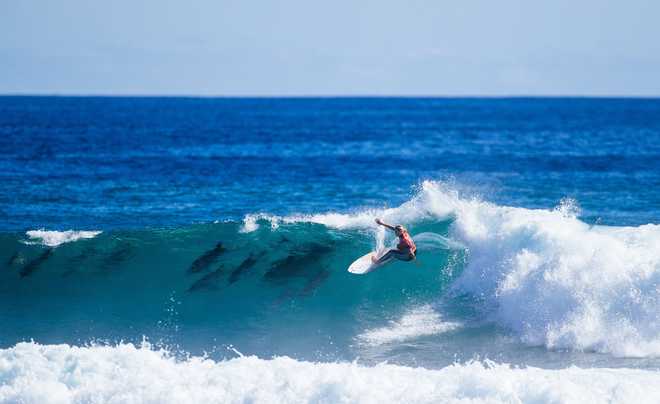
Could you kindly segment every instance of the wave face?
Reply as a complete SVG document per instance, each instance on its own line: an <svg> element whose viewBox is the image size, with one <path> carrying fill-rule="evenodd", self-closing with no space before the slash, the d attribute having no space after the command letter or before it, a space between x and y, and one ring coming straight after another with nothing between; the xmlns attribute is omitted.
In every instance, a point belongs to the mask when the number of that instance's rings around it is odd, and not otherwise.
<svg viewBox="0 0 660 404"><path fill-rule="evenodd" d="M173 403L188 402L222 403L233 402L277 403L294 402L345 403L409 402L424 403L451 402L490 403L545 403L564 402L655 403L660 400L657 372L629 369L583 369L575 367L559 370L532 368L516 368L503 364L475 362L451 365L437 370L383 364L367 367L354 363L311 363L283 357L265 360L252 356L217 362L200 356L178 360L165 352L124 344L113 347L71 347L67 345L42 346L34 343L22 343L10 349L0 350L0 403L76 403L99 402Z"/></svg>
<svg viewBox="0 0 660 404"><path fill-rule="evenodd" d="M317 359L325 355L347 359L353 356L350 348L360 330L380 326L383 313L395 313L414 304L431 304L456 276L452 270L465 254L462 250L450 247L446 238L429 232L421 235L419 248L427 252L421 265L392 264L376 277L357 277L345 271L352 260L374 248L377 239L384 243L383 233L376 233L373 228L354 226L342 227L291 218L247 218L242 222L223 222L170 229L94 232L78 231L7 234L0 236L0 262L4 265L0 280L0 323L9 325L0 335L1 344L7 346L29 338L40 342L77 344L92 341L139 341L146 335L150 340L198 353L229 345L260 355L285 354ZM448 222L428 224L435 230L447 234Z"/></svg>
<svg viewBox="0 0 660 404"><path fill-rule="evenodd" d="M287 355L309 360L366 358L406 362L428 346L443 347L430 356L447 365L460 351L468 358L478 352L505 351L514 344L545 347L551 352L598 352L620 357L660 357L660 226L619 227L591 226L579 220L575 205L567 200L554 210L535 210L495 205L470 197L440 183L423 182L414 198L396 208L351 213L280 217L250 214L244 221L194 225L185 228L105 232L52 247L48 238L37 244L31 234L5 234L0 237L0 254L6 268L0 274L0 322L10 325L0 338L5 347L29 337L44 343L138 340L144 336L197 353L232 345L258 355ZM374 216L407 225L417 241L420 252L416 264L397 262L364 277L345 272L351 261L370 250L393 242L390 235L372 225ZM396 351L403 342L409 352ZM473 347L488 345L485 351Z"/></svg>

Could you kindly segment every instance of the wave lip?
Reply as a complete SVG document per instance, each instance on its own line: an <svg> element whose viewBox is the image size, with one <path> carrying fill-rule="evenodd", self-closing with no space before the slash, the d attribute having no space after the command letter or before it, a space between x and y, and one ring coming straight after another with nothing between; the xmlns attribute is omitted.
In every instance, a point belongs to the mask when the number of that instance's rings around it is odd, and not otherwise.
<svg viewBox="0 0 660 404"><path fill-rule="evenodd" d="M216 403L239 402L272 403L326 402L351 403L404 402L428 403L445 402L498 403L525 402L569 402L652 403L660 401L660 386L657 382L659 372L636 369L584 369L575 367L553 370L534 368L518 368L492 362L473 362L448 366L437 370L382 364L370 367L352 363L317 363L298 361L284 356L267 360L249 356L219 362L199 357L177 360L164 351L156 351L147 346L137 347L130 345L79 347L64 345L41 345L34 343L20 343L11 348L0 350L0 403L112 403L116 402L159 403L199 402Z"/></svg>
<svg viewBox="0 0 660 404"><path fill-rule="evenodd" d="M430 305L424 305L413 309L404 314L401 318L395 321L391 321L388 326L368 330L357 336L358 340L365 345L375 346L395 342L401 342L425 336L439 334L455 330L461 327L461 324L456 322L446 322L442 321L441 316Z"/></svg>
<svg viewBox="0 0 660 404"><path fill-rule="evenodd" d="M88 239L93 238L102 233L102 231L78 231L74 230L60 231L49 231L42 229L38 230L30 230L25 233L31 241L27 241L28 244L41 244L50 247L55 247L65 243L73 242L82 239Z"/></svg>

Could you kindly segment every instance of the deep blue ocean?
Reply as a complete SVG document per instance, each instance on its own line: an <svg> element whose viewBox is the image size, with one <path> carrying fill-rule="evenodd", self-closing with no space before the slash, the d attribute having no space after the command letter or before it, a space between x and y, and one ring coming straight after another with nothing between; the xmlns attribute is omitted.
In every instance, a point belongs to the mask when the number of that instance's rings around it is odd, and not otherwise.
<svg viewBox="0 0 660 404"><path fill-rule="evenodd" d="M501 99L353 98L232 99L177 98L0 97L0 171L3 191L0 196L0 229L12 231L30 228L124 228L167 227L219 220L239 220L248 213L263 212L286 216L294 213L351 212L370 207L397 206L411 197L420 181L427 179L455 182L496 203L532 208L553 208L564 196L576 199L582 208L584 221L620 225L638 225L656 221L660 214L660 99L519 98Z"/></svg>
<svg viewBox="0 0 660 404"><path fill-rule="evenodd" d="M345 376L391 380L382 387L418 384L414 394L426 392L425 380L436 380L436 373L471 392L392 397L422 401L429 397L489 399L517 403L512 397L564 402L575 392L563 380L595 380L621 395L593 395L616 402L629 400L635 383L647 387L660 378L660 99L576 98L224 98L18 97L0 97L0 402L30 401L30 395L2 393L2 386L19 386L18 375L30 366L55 369L62 384L72 392L81 374L124 381L112 365L128 374L158 374L145 383L178 383L159 371L181 372L194 381L207 376L243 381L245 368L258 369L259 382L284 377L272 387L281 394L301 373L316 375L305 402L369 401L360 391L346 388ZM373 223L375 217L407 226L420 248L416 263L396 262L364 276L349 274L345 269L359 256L396 241ZM550 387L509 396L484 381L490 378L528 385L526 379L544 378ZM230 383L219 402L269 401L251 390L246 379L240 388ZM95 401L84 394L72 402ZM200 386L198 400L209 398Z"/></svg>

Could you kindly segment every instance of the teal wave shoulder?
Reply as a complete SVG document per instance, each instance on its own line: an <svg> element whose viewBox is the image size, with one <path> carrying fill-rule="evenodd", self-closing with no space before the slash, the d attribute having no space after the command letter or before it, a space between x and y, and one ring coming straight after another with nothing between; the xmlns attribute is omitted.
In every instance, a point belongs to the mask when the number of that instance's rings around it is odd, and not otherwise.
<svg viewBox="0 0 660 404"><path fill-rule="evenodd" d="M38 312L53 321L63 323L62 334L72 333L80 338L111 339L138 338L142 335L171 337L171 327L212 330L219 338L261 322L280 323L295 312L298 318L312 320L328 316L335 317L362 307L373 315L410 299L418 301L430 300L450 284L466 252L443 236L448 230L448 223L419 223L411 227L411 232L419 234L419 258L416 263L396 263L368 276L356 276L345 271L352 261L374 248L374 236L369 230L340 230L313 223L286 223L273 228L267 220L260 220L256 230L247 232L241 222L193 225L179 228L104 232L93 238L81 239L52 247L37 243L22 234L8 233L0 235L0 261L4 267L0 274L0 304L7 309L0 320L13 331L2 334L3 345L12 344L28 335L49 342L67 342L35 319L33 313Z"/></svg>

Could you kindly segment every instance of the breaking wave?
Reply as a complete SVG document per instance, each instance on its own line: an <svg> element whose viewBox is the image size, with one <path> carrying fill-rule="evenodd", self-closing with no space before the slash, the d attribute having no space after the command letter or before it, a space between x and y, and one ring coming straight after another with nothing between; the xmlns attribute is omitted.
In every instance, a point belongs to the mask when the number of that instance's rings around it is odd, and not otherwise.
<svg viewBox="0 0 660 404"><path fill-rule="evenodd" d="M467 255L460 277L452 284L452 290L470 295L479 301L481 311L495 322L512 330L524 343L562 349L586 350L631 357L659 356L660 350L660 225L651 224L635 227L620 227L589 225L578 219L579 208L574 200L564 199L556 209L550 210L500 206L475 198L463 197L456 191L440 183L428 181L421 185L419 193L410 201L397 208L368 211L357 214L334 214L270 219L274 222L314 222L338 229L373 229L372 219L378 215L388 221L407 224L414 231L433 229L433 224L450 223L443 239L434 245L457 249L464 248ZM378 242L384 237L383 229L375 230Z"/></svg>

